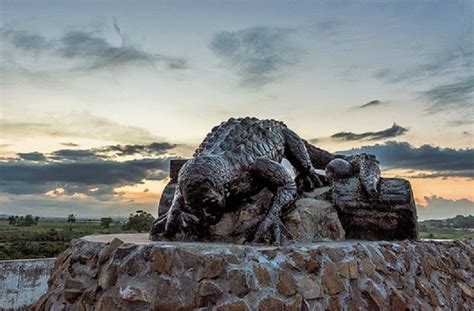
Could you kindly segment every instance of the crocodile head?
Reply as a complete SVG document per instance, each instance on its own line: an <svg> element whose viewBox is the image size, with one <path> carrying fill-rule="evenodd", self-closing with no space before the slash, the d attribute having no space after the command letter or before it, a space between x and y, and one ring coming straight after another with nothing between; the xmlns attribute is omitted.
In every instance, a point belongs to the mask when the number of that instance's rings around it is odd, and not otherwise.
<svg viewBox="0 0 474 311"><path fill-rule="evenodd" d="M221 218L224 212L226 202L225 189L224 187L229 178L229 169L228 164L222 157L214 155L200 155L187 162L179 172L178 181L178 185L185 202L185 211L199 218L200 225L212 225L217 223Z"/></svg>

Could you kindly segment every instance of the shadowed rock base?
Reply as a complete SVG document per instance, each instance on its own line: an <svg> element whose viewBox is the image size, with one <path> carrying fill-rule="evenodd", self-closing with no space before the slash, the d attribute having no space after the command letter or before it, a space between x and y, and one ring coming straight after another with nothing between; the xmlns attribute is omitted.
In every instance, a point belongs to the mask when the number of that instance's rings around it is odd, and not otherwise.
<svg viewBox="0 0 474 311"><path fill-rule="evenodd" d="M292 245L284 247L232 245L228 244L169 242L149 242L146 235L130 235L91 236L73 241L70 247L58 257L53 274L49 281L49 291L34 305L33 310L189 310L200 308L207 310L358 310L403 310L407 309L420 310L470 310L474 304L474 294L472 289L474 248L474 241L374 242L359 242L355 241Z"/></svg>

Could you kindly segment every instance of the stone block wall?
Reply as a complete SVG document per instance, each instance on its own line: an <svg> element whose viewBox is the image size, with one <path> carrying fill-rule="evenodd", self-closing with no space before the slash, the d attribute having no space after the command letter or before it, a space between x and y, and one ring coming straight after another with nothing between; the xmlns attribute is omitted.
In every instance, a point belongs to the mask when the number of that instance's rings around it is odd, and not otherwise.
<svg viewBox="0 0 474 311"><path fill-rule="evenodd" d="M473 276L474 241L372 242L335 242L291 245L282 247L233 245L229 244L169 242L146 242L146 235L121 235L116 238L112 236L90 237L74 241L69 249L58 258L47 292L35 305L34 310L50 310L54 309L79 310L190 310L198 308L205 310L454 310L472 310L474 305Z"/></svg>

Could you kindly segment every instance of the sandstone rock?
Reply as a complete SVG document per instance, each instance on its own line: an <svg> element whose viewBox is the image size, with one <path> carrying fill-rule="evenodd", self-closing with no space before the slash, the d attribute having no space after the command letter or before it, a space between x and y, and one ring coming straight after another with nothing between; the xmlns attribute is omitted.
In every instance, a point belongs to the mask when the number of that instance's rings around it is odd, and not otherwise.
<svg viewBox="0 0 474 311"><path fill-rule="evenodd" d="M310 273L318 273L321 265L320 259L321 255L317 250L310 250L308 251L309 255L309 258L306 260L305 265L305 269Z"/></svg>
<svg viewBox="0 0 474 311"><path fill-rule="evenodd" d="M184 269L188 269L195 268L203 266L204 262L204 258L199 254L192 251L182 250L178 250L178 253L180 257L180 261L182 262Z"/></svg>
<svg viewBox="0 0 474 311"><path fill-rule="evenodd" d="M199 286L197 300L196 302L198 307L204 307L211 306L215 305L217 301L222 294L222 291L217 285L210 281L202 281Z"/></svg>
<svg viewBox="0 0 474 311"><path fill-rule="evenodd" d="M225 263L224 258L221 256L213 256L205 261L202 276L204 278L214 278L218 276L223 270Z"/></svg>
<svg viewBox="0 0 474 311"><path fill-rule="evenodd" d="M117 310L117 305L114 301L113 298L107 295L102 295L98 301L96 307L98 311L104 311Z"/></svg>
<svg viewBox="0 0 474 311"><path fill-rule="evenodd" d="M283 247L247 246L211 243L142 242L135 247L129 245L137 235L121 235L120 239L125 242L100 265L97 259L112 238L107 239L103 236L91 237L72 241L68 253L77 255L74 263L67 254L51 276L48 291L31 310L142 310L206 310L215 305L217 310L245 310L249 309L278 310L317 310L346 308L350 310L369 309L430 309L462 310L469 309L474 303L471 283L474 278L474 271L466 265L464 255L471 256L474 252L474 241L437 241L362 242L296 244ZM382 275L372 260L385 263L387 270ZM424 273L423 258L426 266L431 267L431 279ZM88 262L80 264L79 260L80 254L87 254ZM395 256L387 255L386 250L392 251ZM96 277L92 270L100 271ZM98 267L91 268L94 261ZM142 269L136 269L137 262ZM119 248L122 253L117 255Z"/></svg>
<svg viewBox="0 0 474 311"><path fill-rule="evenodd" d="M98 285L104 290L112 286L114 286L118 276L117 271L117 267L114 265L110 265L108 266L104 266L99 275L98 281Z"/></svg>
<svg viewBox="0 0 474 311"><path fill-rule="evenodd" d="M361 258L359 262L359 267L361 272L371 277L375 270L375 265L372 263L368 257L365 256Z"/></svg>
<svg viewBox="0 0 474 311"><path fill-rule="evenodd" d="M464 294L471 298L474 298L474 290L466 284L458 281L457 283L458 285L461 289Z"/></svg>
<svg viewBox="0 0 474 311"><path fill-rule="evenodd" d="M293 266L299 270L300 270L304 269L305 263L305 258L303 254L299 252L295 251L294 250L291 254L291 256L295 265Z"/></svg>
<svg viewBox="0 0 474 311"><path fill-rule="evenodd" d="M320 297L322 297L322 291L320 282L315 275L304 275L298 282L298 291L305 299L309 300L316 299Z"/></svg>
<svg viewBox="0 0 474 311"><path fill-rule="evenodd" d="M65 289L64 292L64 297L67 302L73 302L79 298L82 295L83 291L84 290L70 289Z"/></svg>
<svg viewBox="0 0 474 311"><path fill-rule="evenodd" d="M107 260L108 260L113 251L121 245L124 244L122 243L124 242L117 238L115 238L109 243L108 243L107 247L103 248L99 253L98 260L98 264L101 264Z"/></svg>
<svg viewBox="0 0 474 311"><path fill-rule="evenodd" d="M262 286L268 286L270 285L272 281L271 276L267 269L258 263L253 265L253 272L261 287Z"/></svg>
<svg viewBox="0 0 474 311"><path fill-rule="evenodd" d="M299 311L303 309L303 298L298 292L290 302L285 304L284 311Z"/></svg>
<svg viewBox="0 0 474 311"><path fill-rule="evenodd" d="M369 309L385 310L387 307L386 299L385 298L379 290L374 284L373 281L368 281L366 290L362 293L366 293L369 295L366 295Z"/></svg>
<svg viewBox="0 0 474 311"><path fill-rule="evenodd" d="M329 306L328 310L333 311L342 311L343 309L338 298L335 296L331 297L330 296L329 302Z"/></svg>
<svg viewBox="0 0 474 311"><path fill-rule="evenodd" d="M417 222L416 209L412 190L409 182L402 179L390 178L389 180L381 177L377 197L369 197L363 189L359 179L355 177L334 181L332 191L332 201L338 212L339 218L346 233L346 238L357 239L386 240L392 240L417 239Z"/></svg>
<svg viewBox="0 0 474 311"><path fill-rule="evenodd" d="M154 249L153 256L153 266L154 270L159 272L161 273L170 274L172 270L172 267L174 251L170 249Z"/></svg>
<svg viewBox="0 0 474 311"><path fill-rule="evenodd" d="M339 220L337 212L329 201L309 198L300 198L295 203L295 209L290 212L286 217L285 223L288 229L293 235L297 241L304 242L312 242L334 240L340 240L344 238L345 233Z"/></svg>
<svg viewBox="0 0 474 311"><path fill-rule="evenodd" d="M337 269L340 275L346 278L354 279L358 278L358 268L357 261L353 259L352 260L339 262L337 264Z"/></svg>
<svg viewBox="0 0 474 311"><path fill-rule="evenodd" d="M277 284L277 289L280 294L285 296L289 296L293 295L296 291L296 287L291 273L289 270L283 269L285 270L280 270L278 279Z"/></svg>
<svg viewBox="0 0 474 311"><path fill-rule="evenodd" d="M148 302L148 298L146 295L144 290L138 287L126 286L128 287L122 288L124 289L120 288L119 293L120 298L127 301L132 302Z"/></svg>
<svg viewBox="0 0 474 311"><path fill-rule="evenodd" d="M226 303L217 307L216 310L217 311L246 311L250 310L245 302L246 301L240 300L232 302L229 303Z"/></svg>
<svg viewBox="0 0 474 311"><path fill-rule="evenodd" d="M391 288L390 304L394 311L399 311L403 310L404 311L408 309L408 305L405 299L400 291L395 288Z"/></svg>
<svg viewBox="0 0 474 311"><path fill-rule="evenodd" d="M239 297L241 297L247 294L250 290L250 289L247 283L245 272L240 270L235 269L233 270L228 271L227 276L227 277L229 281L229 286L230 292L234 294Z"/></svg>
<svg viewBox="0 0 474 311"><path fill-rule="evenodd" d="M325 261L324 264L323 273L321 277L321 281L324 288L330 295L334 295L339 293L343 291L344 289L344 284L339 275L336 267L332 261Z"/></svg>
<svg viewBox="0 0 474 311"><path fill-rule="evenodd" d="M258 305L258 311L268 311L283 310L285 305L283 301L279 299L277 299L269 296L263 299L262 299Z"/></svg>

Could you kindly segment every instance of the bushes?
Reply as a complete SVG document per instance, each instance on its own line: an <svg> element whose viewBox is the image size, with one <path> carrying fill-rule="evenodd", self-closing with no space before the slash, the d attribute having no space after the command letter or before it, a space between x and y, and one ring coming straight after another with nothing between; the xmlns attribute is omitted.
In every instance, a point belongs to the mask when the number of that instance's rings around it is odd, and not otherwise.
<svg viewBox="0 0 474 311"><path fill-rule="evenodd" d="M154 217L150 214L142 210L138 210L135 214L130 214L129 218L127 223L124 224L123 229L126 230L133 230L138 232L149 231L152 224L154 220Z"/></svg>

